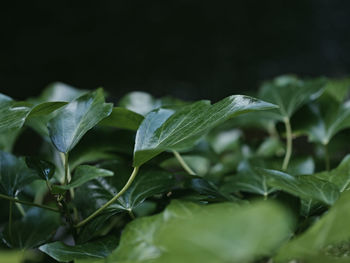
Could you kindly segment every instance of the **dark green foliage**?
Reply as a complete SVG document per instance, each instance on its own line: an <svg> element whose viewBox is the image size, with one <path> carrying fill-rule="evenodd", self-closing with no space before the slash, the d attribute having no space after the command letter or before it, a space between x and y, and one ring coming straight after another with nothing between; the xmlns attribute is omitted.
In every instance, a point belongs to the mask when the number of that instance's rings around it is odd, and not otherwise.
<svg viewBox="0 0 350 263"><path fill-rule="evenodd" d="M2 246L12 248L13 252L0 252L0 258L25 258L34 262L75 262L168 263L286 262L349 262L350 232L349 226L350 216L350 159L348 155L349 123L348 79L303 79L288 75L265 82L257 94L258 99L240 95L229 96L213 104L209 101L186 102L172 98L156 98L144 92L130 92L116 104L107 103L103 89L89 92L73 88L61 83L54 83L38 97L19 102L0 94L0 204L1 212L0 223ZM15 144L26 141L24 129L33 129L42 139L41 146L28 150L30 157L20 157L11 152ZM15 250L28 251L22 257Z"/></svg>

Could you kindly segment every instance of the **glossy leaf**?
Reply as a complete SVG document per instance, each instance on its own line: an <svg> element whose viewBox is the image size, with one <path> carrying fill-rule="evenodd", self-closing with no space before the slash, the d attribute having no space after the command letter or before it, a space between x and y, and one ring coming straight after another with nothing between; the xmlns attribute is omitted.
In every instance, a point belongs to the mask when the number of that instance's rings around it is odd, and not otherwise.
<svg viewBox="0 0 350 263"><path fill-rule="evenodd" d="M119 107L115 107L107 118L103 119L99 124L100 125L113 127L118 128L131 130L136 131L144 118L143 116L130 110L123 108Z"/></svg>
<svg viewBox="0 0 350 263"><path fill-rule="evenodd" d="M32 170L28 168L23 158L18 158L12 154L0 151L0 193L13 197L17 196L18 193L28 184L35 180L39 179L36 173Z"/></svg>
<svg viewBox="0 0 350 263"><path fill-rule="evenodd" d="M92 128L99 122L110 114L112 110L112 104L106 104L104 101L104 97L102 89L97 90L86 94L69 103L58 110L56 116L52 119L50 121L48 125L50 137L54 145L60 152L67 153L76 145L85 133Z"/></svg>
<svg viewBox="0 0 350 263"><path fill-rule="evenodd" d="M303 133L307 134L311 142L321 143L319 144L327 145L332 138L339 132L342 130L350 127L350 101L345 102L341 104L329 98L318 104L313 104L309 105L308 110L304 115L305 122L299 124L299 130Z"/></svg>
<svg viewBox="0 0 350 263"><path fill-rule="evenodd" d="M319 179L312 175L308 175L294 176L278 171L274 170L262 169L256 169L260 174L266 177L268 185L280 190L284 191L301 198L309 200L310 199L318 201L328 205L332 205L339 197L339 188L335 185L324 180Z"/></svg>
<svg viewBox="0 0 350 263"><path fill-rule="evenodd" d="M279 109L275 110L277 116L279 115L281 119L285 117L290 118L294 112L306 103L316 98L321 95L324 89L326 83L325 79L322 78L310 80L303 80L291 75L284 75L276 78L272 81L264 83L264 84L261 88L259 97L262 99L275 104L279 106Z"/></svg>
<svg viewBox="0 0 350 263"><path fill-rule="evenodd" d="M78 187L91 180L101 177L113 176L115 174L111 171L107 170L98 168L94 166L86 165L81 165L76 168L74 175L70 183L66 185L59 186L55 186L58 188L67 190L69 189Z"/></svg>
<svg viewBox="0 0 350 263"><path fill-rule="evenodd" d="M59 214L54 212L49 211L38 208L30 208L27 212L25 216L19 220L13 222L10 235L9 229L9 225L7 224L2 234L2 239L8 246L12 248L16 248L27 249L36 247L46 242L52 238L56 231L59 225Z"/></svg>
<svg viewBox="0 0 350 263"><path fill-rule="evenodd" d="M112 211L114 210L119 211L131 211L148 197L158 194L165 193L173 187L175 181L171 173L165 171L158 168L146 167L142 167L128 190L119 198L117 202L113 203L107 210ZM107 162L103 167L115 173L114 177L100 178L92 181L77 189L77 203L78 207L90 207L86 212L93 211L112 198L125 184L131 174L131 170L122 162ZM91 196L88 200L84 197Z"/></svg>
<svg viewBox="0 0 350 263"><path fill-rule="evenodd" d="M108 256L116 247L118 243L118 239L113 236L107 236L107 237L94 241L79 245L69 246L59 241L53 242L55 243L50 243L40 246L39 250L47 254L56 260L60 262L70 262L74 260L83 259L104 258Z"/></svg>
<svg viewBox="0 0 350 263"><path fill-rule="evenodd" d="M0 133L2 134L8 132L15 132L21 128L22 128L27 116L31 110L31 104L24 102L18 102L14 101L10 98L0 93Z"/></svg>
<svg viewBox="0 0 350 263"><path fill-rule="evenodd" d="M149 94L145 92L141 92L137 91L135 92L131 92L124 96L119 102L119 106L126 108L141 115L145 115L149 112L158 107L161 106L160 102L154 98Z"/></svg>
<svg viewBox="0 0 350 263"><path fill-rule="evenodd" d="M273 108L276 106L250 97L237 95L228 97L212 105L207 101L201 101L182 107L180 111L175 112L169 109L159 109L151 112L147 115L137 131L134 152L134 166L139 166L146 162L165 150L172 150L184 148L192 146L199 138L204 135L211 129L229 119L240 114L251 111L264 110Z"/></svg>
<svg viewBox="0 0 350 263"><path fill-rule="evenodd" d="M119 247L106 262L186 262L190 257L192 262L250 262L263 256L268 255L282 243L288 236L289 232L290 220L285 210L273 203L257 203L247 206L240 206L230 203L224 203L205 206L200 206L190 203L174 201L164 212L156 216L137 219L129 224L123 233Z"/></svg>
<svg viewBox="0 0 350 263"><path fill-rule="evenodd" d="M282 247L276 258L278 262L285 262L294 259L302 260L311 256L321 255L325 255L326 248L330 246L335 246L341 242L350 240L350 227L348 223L350 219L350 192L347 191L342 194L340 198L329 211L329 212L325 214L303 234L295 238Z"/></svg>
<svg viewBox="0 0 350 263"><path fill-rule="evenodd" d="M51 163L47 161L34 157L27 157L25 160L27 165L29 168L34 170L40 178L47 181L51 179L53 176L55 172L55 166Z"/></svg>

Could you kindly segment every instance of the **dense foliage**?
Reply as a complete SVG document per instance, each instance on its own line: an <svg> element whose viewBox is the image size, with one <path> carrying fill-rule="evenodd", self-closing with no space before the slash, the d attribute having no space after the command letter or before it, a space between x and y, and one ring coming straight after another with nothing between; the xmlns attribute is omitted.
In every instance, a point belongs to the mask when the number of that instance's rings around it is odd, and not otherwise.
<svg viewBox="0 0 350 263"><path fill-rule="evenodd" d="M19 102L0 93L0 226L2 240L0 262L122 262L126 263L191 262L212 263L219 262L350 262L350 160L348 148L350 120L349 79L301 79L287 74L264 83L255 97L236 95L227 97L213 104L206 100L187 102L172 98L155 98L143 92L132 92L120 99L116 105L106 102L107 95L101 88L90 92L76 89L61 83L52 84L38 97ZM35 147L29 146L28 140L33 140ZM22 157L13 153L26 152Z"/></svg>

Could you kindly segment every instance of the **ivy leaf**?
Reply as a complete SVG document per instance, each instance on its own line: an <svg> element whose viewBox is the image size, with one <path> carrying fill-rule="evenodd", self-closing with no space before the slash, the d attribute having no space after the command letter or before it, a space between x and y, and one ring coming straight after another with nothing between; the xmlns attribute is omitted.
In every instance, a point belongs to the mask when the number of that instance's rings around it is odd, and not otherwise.
<svg viewBox="0 0 350 263"><path fill-rule="evenodd" d="M328 94L340 103L344 101L349 93L350 83L350 79L348 76L347 78L339 79L329 79L327 82L325 90L325 93Z"/></svg>
<svg viewBox="0 0 350 263"><path fill-rule="evenodd" d="M61 189L68 190L72 188L76 188L91 180L101 177L113 176L115 174L111 171L107 170L88 165L81 165L76 168L74 175L70 183L66 185L54 186L57 188Z"/></svg>
<svg viewBox="0 0 350 263"><path fill-rule="evenodd" d="M327 98L318 102L318 104L313 104L309 105L308 110L303 113L304 123L300 123L298 129L302 133L307 134L310 141L313 142L319 143L323 145L327 145L332 138L339 132L342 130L350 127L350 100L340 104L331 98L327 97Z"/></svg>
<svg viewBox="0 0 350 263"><path fill-rule="evenodd" d="M125 108L118 107L114 107L111 114L100 122L99 125L108 126L118 128L131 130L136 131L144 118L143 116L139 114Z"/></svg>
<svg viewBox="0 0 350 263"><path fill-rule="evenodd" d="M229 193L233 193L242 191L245 192L261 195L265 197L277 190L269 185L268 186L266 176L257 172L253 169L248 161L243 161L238 168L238 174L228 177L223 184L220 189L222 192Z"/></svg>
<svg viewBox="0 0 350 263"><path fill-rule="evenodd" d="M27 211L26 215L19 220L13 222L10 235L9 225L7 224L2 234L2 239L8 246L12 248L16 248L27 249L36 247L48 241L55 233L59 225L59 214L51 211L41 209L34 207L36 208L31 208Z"/></svg>
<svg viewBox="0 0 350 263"><path fill-rule="evenodd" d="M28 100L36 104L46 102L68 102L74 100L88 91L84 90L78 89L64 83L60 82L54 82L46 87L38 98L35 98Z"/></svg>
<svg viewBox="0 0 350 263"><path fill-rule="evenodd" d="M349 190L350 178L350 155L348 155L344 157L344 158L337 168L334 169L330 171L326 171L319 173L315 174L314 176L320 179L328 181L334 184L339 188L341 193L342 192L348 190Z"/></svg>
<svg viewBox="0 0 350 263"><path fill-rule="evenodd" d="M34 157L26 157L25 159L27 166L31 169L35 170L38 176L44 180L48 181L49 180L52 178L55 172L55 166L51 163L47 161Z"/></svg>
<svg viewBox="0 0 350 263"><path fill-rule="evenodd" d="M338 199L339 195L339 188L335 185L327 181L319 179L312 175L307 175L293 176L279 171L273 170L263 169L261 168L256 171L266 177L268 185L280 190L287 192L291 194L307 200L311 199L314 200L319 201L327 205L331 205Z"/></svg>
<svg viewBox="0 0 350 263"><path fill-rule="evenodd" d="M146 199L151 196L167 192L173 187L175 180L172 174L159 168L146 166L141 169L131 185L125 193L114 203L106 210L131 211ZM102 167L114 172L116 176L104 178L98 178L98 180L93 180L76 190L77 207L89 208L87 212L88 214L98 208L112 198L126 183L131 173L131 169L126 166L124 162L110 162L105 163ZM87 201L86 196L92 197Z"/></svg>
<svg viewBox="0 0 350 263"><path fill-rule="evenodd" d="M83 244L73 246L69 246L59 241L53 242L55 243L50 243L40 246L39 250L45 253L56 260L60 262L69 262L81 259L89 259L104 258L108 256L116 247L118 243L118 239L113 236L108 236L101 239L90 242Z"/></svg>
<svg viewBox="0 0 350 263"><path fill-rule="evenodd" d="M321 95L324 89L326 82L324 78L320 78L311 80L302 80L294 76L290 75L284 75L276 78L272 81L264 83L260 91L260 98L267 101L275 104L279 106L279 110L275 110L276 116L278 119L279 117L281 121L284 118L290 118L294 112L306 103L316 98Z"/></svg>
<svg viewBox="0 0 350 263"><path fill-rule="evenodd" d="M274 203L267 202L263 203L254 203L247 206L240 206L230 203L224 203L205 206L199 206L192 203L173 201L163 213L150 217L145 217L132 221L123 232L119 246L106 261L109 262L172 262L187 262L189 257L194 262L250 262L263 256L267 256L280 245L282 241L288 237L291 220L288 213Z"/></svg>
<svg viewBox="0 0 350 263"><path fill-rule="evenodd" d="M283 246L278 253L276 257L277 262L283 262L293 260L304 260L311 256L322 255L326 256L327 247L335 246L341 242L350 240L350 227L348 223L350 219L350 192L346 191L341 195L339 199L329 211L323 215L320 219L301 235L293 239Z"/></svg>
<svg viewBox="0 0 350 263"><path fill-rule="evenodd" d="M14 132L22 128L27 116L31 110L31 104L24 102L18 102L14 101L10 98L0 93L0 133L2 134L8 132Z"/></svg>
<svg viewBox="0 0 350 263"><path fill-rule="evenodd" d="M126 108L131 111L135 112L141 115L145 115L149 112L156 108L157 108L161 105L160 101L156 99L148 93L136 91L137 92L131 92L125 95L119 102L119 106Z"/></svg>
<svg viewBox="0 0 350 263"><path fill-rule="evenodd" d="M99 122L110 114L112 110L112 104L108 104L104 102L104 97L102 88L86 94L69 103L58 110L56 116L50 120L48 125L50 138L55 146L60 152L67 153L76 145L85 133L92 128Z"/></svg>
<svg viewBox="0 0 350 263"><path fill-rule="evenodd" d="M146 115L137 132L136 136L134 152L134 166L140 166L162 152L168 150L173 150L190 147L211 129L229 119L233 117L246 112L270 109L276 106L247 96L236 95L228 97L212 105L207 101L200 101L183 107L178 111L167 109L158 109L153 111Z"/></svg>
<svg viewBox="0 0 350 263"><path fill-rule="evenodd" d="M27 167L24 158L18 158L12 154L0 151L0 193L13 197L17 196L18 193L28 184L39 178L35 172Z"/></svg>

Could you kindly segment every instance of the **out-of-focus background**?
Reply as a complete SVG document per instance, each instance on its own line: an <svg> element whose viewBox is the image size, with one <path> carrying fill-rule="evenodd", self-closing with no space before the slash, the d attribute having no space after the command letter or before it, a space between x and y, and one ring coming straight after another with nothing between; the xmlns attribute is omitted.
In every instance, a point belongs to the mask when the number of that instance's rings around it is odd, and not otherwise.
<svg viewBox="0 0 350 263"><path fill-rule="evenodd" d="M172 0L168 1L41 1L12 1L0 7L0 91L16 99L22 99L39 94L46 85L55 81L62 81L78 88L91 89L102 86L112 94L113 98L117 99L129 91L140 90L149 92L156 96L171 95L186 99L208 98L216 100L228 95L238 93L249 94L251 90L255 90L262 81L283 73L295 73L303 77L321 76L340 77L350 72L350 0L305 0L283 1L278 0L258 1L247 0L237 1Z"/></svg>

